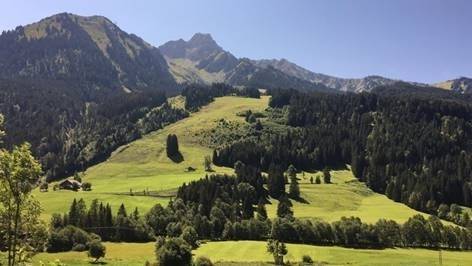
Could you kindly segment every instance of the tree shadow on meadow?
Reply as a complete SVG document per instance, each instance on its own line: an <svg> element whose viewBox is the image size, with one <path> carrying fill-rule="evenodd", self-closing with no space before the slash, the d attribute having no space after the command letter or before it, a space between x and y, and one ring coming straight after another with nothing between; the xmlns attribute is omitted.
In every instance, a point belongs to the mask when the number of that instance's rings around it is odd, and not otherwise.
<svg viewBox="0 0 472 266"><path fill-rule="evenodd" d="M184 161L184 159L183 155L179 152L178 153L171 156L168 156L170 160L171 160L175 163L180 163Z"/></svg>

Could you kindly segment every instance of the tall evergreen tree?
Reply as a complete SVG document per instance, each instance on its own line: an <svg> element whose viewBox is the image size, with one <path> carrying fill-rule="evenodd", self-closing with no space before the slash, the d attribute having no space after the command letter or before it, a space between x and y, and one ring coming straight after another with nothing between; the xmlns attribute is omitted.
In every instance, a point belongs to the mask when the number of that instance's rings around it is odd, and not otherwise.
<svg viewBox="0 0 472 266"><path fill-rule="evenodd" d="M290 165L287 171L288 176L290 181L289 192L289 196L294 199L299 199L300 197L300 190L298 180L296 174L296 170L294 166L292 165Z"/></svg>

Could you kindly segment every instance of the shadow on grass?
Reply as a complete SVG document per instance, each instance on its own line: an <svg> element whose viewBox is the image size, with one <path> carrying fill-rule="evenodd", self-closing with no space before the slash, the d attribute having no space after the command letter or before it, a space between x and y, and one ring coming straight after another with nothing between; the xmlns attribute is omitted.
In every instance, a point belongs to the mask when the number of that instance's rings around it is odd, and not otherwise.
<svg viewBox="0 0 472 266"><path fill-rule="evenodd" d="M175 163L180 163L184 161L184 159L183 155L179 152L178 153L167 157L169 157L169 159L170 159Z"/></svg>
<svg viewBox="0 0 472 266"><path fill-rule="evenodd" d="M290 198L293 200L300 203L306 204L310 204L310 202L302 197L297 197L299 198Z"/></svg>
<svg viewBox="0 0 472 266"><path fill-rule="evenodd" d="M100 265L106 265L107 263L108 262L100 261L93 261L89 262L89 264Z"/></svg>

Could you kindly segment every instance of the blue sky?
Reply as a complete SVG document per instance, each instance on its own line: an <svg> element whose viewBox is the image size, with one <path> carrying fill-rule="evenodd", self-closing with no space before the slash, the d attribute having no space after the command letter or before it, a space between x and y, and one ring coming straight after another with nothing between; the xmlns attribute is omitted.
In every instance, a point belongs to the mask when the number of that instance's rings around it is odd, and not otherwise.
<svg viewBox="0 0 472 266"><path fill-rule="evenodd" d="M0 30L6 30L36 21L44 17L61 12L69 12L81 15L102 15L108 17L124 30L136 34L156 46L168 41L181 38L188 39L196 32L210 33L221 46L238 57L261 58L285 58L313 71L343 77L361 77L374 74L393 78L423 82L434 82L464 76L472 77L472 0L327 0L323 1L307 0L211 0L127 1L111 0L55 1L49 0L35 1L14 0L2 3L0 11Z"/></svg>

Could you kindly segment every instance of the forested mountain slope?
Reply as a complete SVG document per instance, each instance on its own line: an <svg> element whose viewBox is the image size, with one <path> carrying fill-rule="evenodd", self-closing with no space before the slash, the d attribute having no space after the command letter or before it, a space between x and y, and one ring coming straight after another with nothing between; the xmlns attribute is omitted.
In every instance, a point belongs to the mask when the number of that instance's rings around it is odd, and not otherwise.
<svg viewBox="0 0 472 266"><path fill-rule="evenodd" d="M398 83L393 86L380 88L373 93L355 94L306 94L295 91L281 90L272 91L270 106L286 110L286 123L289 127L287 131L276 134L262 135L258 138L245 140L218 149L214 161L218 165L230 166L239 160L270 172L279 168L286 169L291 163L299 170L321 169L328 166L334 168L340 167L344 164L351 164L354 175L377 192L384 193L393 200L405 203L413 208L436 214L441 204L459 204L471 207L472 145L472 106L469 99L460 95L438 89L419 87L403 83Z"/></svg>
<svg viewBox="0 0 472 266"><path fill-rule="evenodd" d="M84 87L113 92L120 91L133 91L147 89L159 89L171 91L175 90L175 83L167 68L167 64L157 48L153 47L135 35L126 33L106 18L98 16L84 17L66 13L62 13L44 19L36 23L24 26L19 26L15 30L3 32L0 36L0 78L31 78L65 80L70 80ZM89 91L89 98L94 99L92 91Z"/></svg>
<svg viewBox="0 0 472 266"><path fill-rule="evenodd" d="M5 115L7 135L4 143L9 146L24 141L30 142L34 153L40 160L47 178L52 179L70 175L106 158L118 146L140 137L142 134L161 127L161 125L186 116L181 112L177 112L166 106L148 115L150 111L166 102L167 95L177 93L178 88L168 69L167 63L158 50L134 35L124 32L109 20L101 16L84 17L66 13L61 13L26 26L20 26L13 30L4 32L0 36L0 112ZM147 119L144 125L141 119Z"/></svg>

